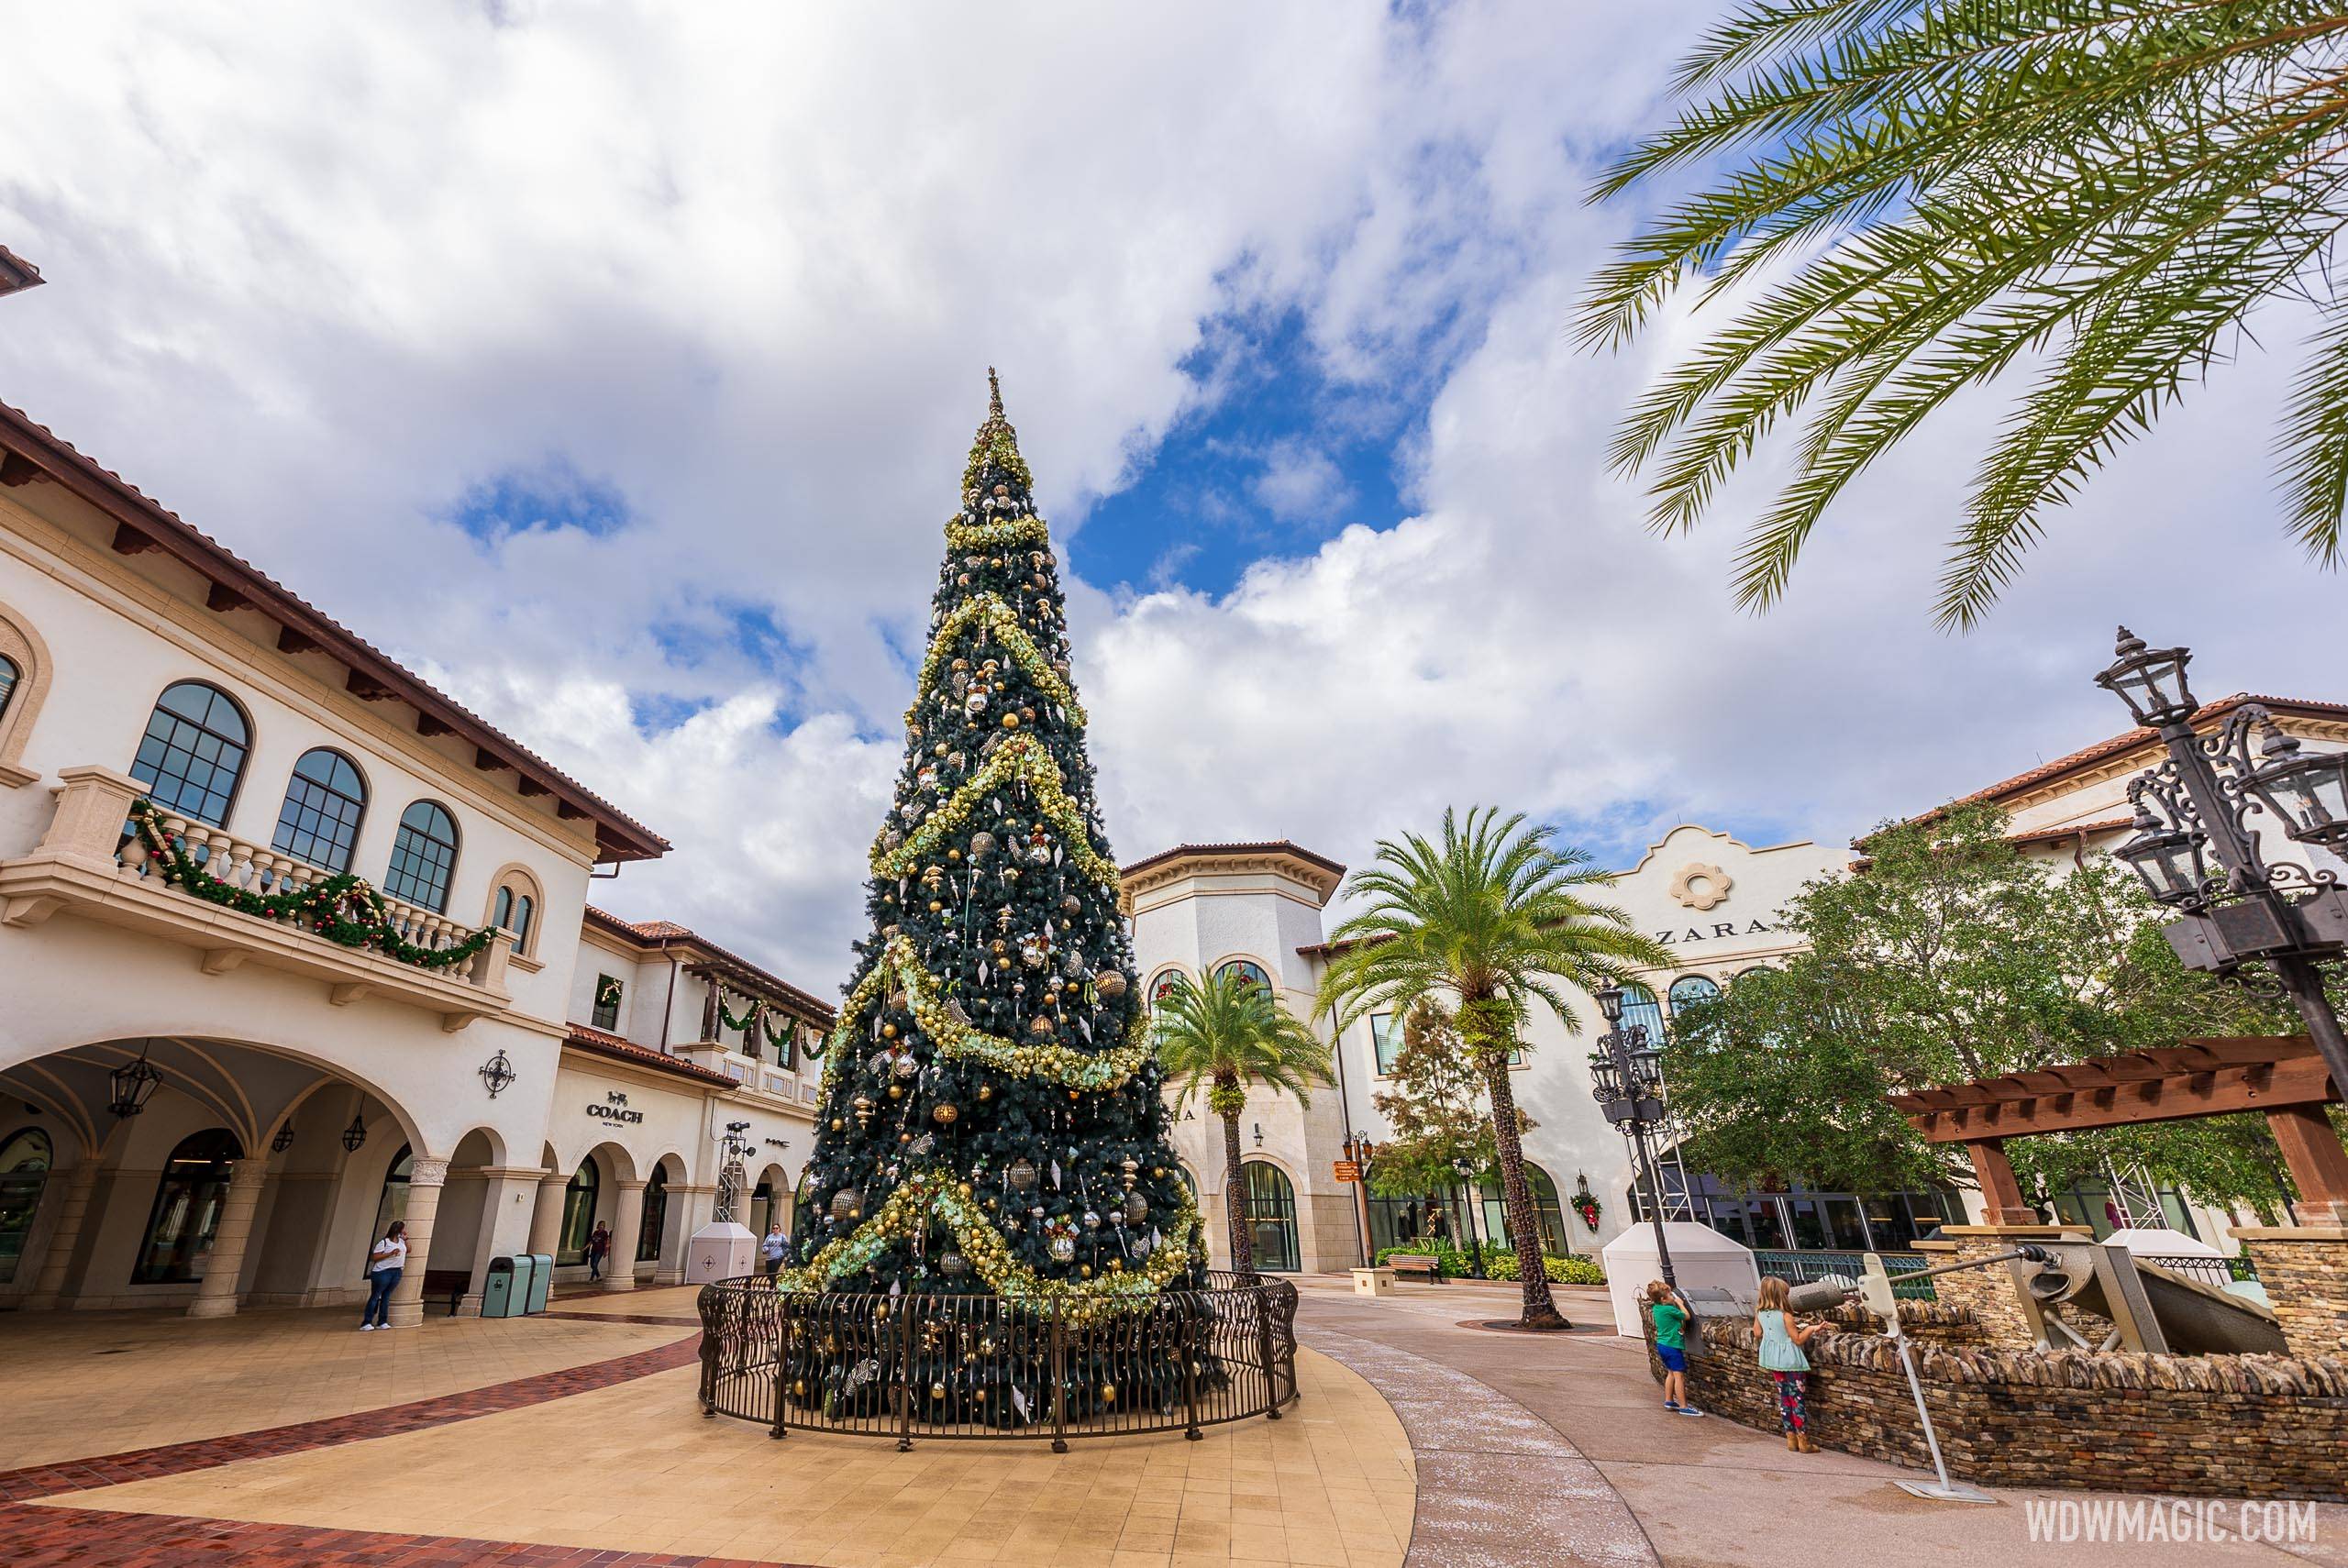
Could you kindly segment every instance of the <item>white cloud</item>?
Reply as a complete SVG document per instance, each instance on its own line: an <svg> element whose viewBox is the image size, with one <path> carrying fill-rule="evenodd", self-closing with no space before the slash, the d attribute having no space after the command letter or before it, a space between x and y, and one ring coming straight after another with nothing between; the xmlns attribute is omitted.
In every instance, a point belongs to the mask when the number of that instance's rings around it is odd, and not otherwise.
<svg viewBox="0 0 2348 1568"><path fill-rule="evenodd" d="M1354 498L1339 466L1324 452L1307 443L1290 437L1273 443L1263 455L1263 467L1249 487L1257 502L1282 522L1319 519L1339 511Z"/></svg>
<svg viewBox="0 0 2348 1568"><path fill-rule="evenodd" d="M1733 526L1667 543L1643 532L1635 493L1600 472L1606 430L1645 364L1575 356L1563 334L1578 282L1628 220L1579 204L1596 160L1648 114L1704 6L1570 7L1494 1L1458 6L771 8L748 6L46 7L13 23L22 71L0 102L0 237L53 280L0 312L0 393L408 658L677 840L680 853L600 889L622 911L693 922L826 991L862 919L858 876L899 748L892 734L985 365L994 362L1064 536L1202 396L1182 370L1214 323L1301 312L1325 373L1368 397L1437 396L1409 447L1418 518L1383 535L1351 529L1304 558L1259 560L1226 598L1071 591L1111 828L1129 858L1180 837L1288 834L1358 862L1370 836L1475 798L1612 823L1703 814L1839 834L2110 731L2109 701L2084 684L2116 619L2198 641L2215 683L2340 692L2336 581L2308 577L2276 535L2257 464L2276 370L2246 365L2088 495L1987 634L1953 643L1924 630L1934 545L1961 497L1963 437L1996 411L1966 406L1849 501L1778 615L1738 617L1721 589ZM614 534L530 528L482 547L440 518L485 479L554 466L610 484L632 519ZM1261 502L1329 509L1331 471L1297 448ZM693 716L649 734L628 723L629 693L672 699ZM790 654L727 640L739 611L770 614ZM2176 564L2131 575L2122 545L2165 547Z"/></svg>

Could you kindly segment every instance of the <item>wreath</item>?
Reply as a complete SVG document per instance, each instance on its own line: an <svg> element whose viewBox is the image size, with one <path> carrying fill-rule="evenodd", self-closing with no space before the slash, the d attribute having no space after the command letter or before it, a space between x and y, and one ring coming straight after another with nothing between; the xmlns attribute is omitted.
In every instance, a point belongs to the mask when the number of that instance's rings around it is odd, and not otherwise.
<svg viewBox="0 0 2348 1568"><path fill-rule="evenodd" d="M607 976L599 976L594 995L594 1005L599 1010L616 1010L622 999L624 990L623 983L617 977Z"/></svg>
<svg viewBox="0 0 2348 1568"><path fill-rule="evenodd" d="M1594 1232L1598 1228L1601 1210L1600 1202L1594 1194L1585 1190L1573 1196L1572 1205L1585 1225Z"/></svg>
<svg viewBox="0 0 2348 1568"><path fill-rule="evenodd" d="M388 957L426 970L444 970L469 962L488 947L498 928L484 925L450 946L433 949L407 942L399 933L388 902L366 879L347 872L327 877L302 889L261 893L217 878L200 856L188 850L183 840L162 830L159 810L143 798L130 804L128 818L164 879L197 898L242 913L309 931L348 948L377 951Z"/></svg>

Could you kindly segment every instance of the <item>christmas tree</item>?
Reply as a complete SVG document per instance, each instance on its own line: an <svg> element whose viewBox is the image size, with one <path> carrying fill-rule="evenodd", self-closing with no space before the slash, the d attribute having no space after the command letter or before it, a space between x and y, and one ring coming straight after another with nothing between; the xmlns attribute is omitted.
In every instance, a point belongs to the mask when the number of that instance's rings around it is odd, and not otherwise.
<svg viewBox="0 0 2348 1568"><path fill-rule="evenodd" d="M1168 1137L1168 1116L1118 904L1119 883L1098 812L1049 534L991 370L990 408L970 451L933 604L932 636L906 718L906 751L889 818L870 853L868 908L871 924L825 1055L822 1103L787 1291L980 1297L1047 1311L1099 1338L1099 1364L1119 1364L1127 1403L1168 1397L1172 1366L1143 1367L1105 1342L1168 1291L1203 1284L1195 1207ZM1040 1420L1039 1390L1001 1357L975 1355L931 1325L909 1376L882 1345L828 1331L799 1351L795 1397L866 1408L904 1383L930 1419ZM1072 1365L1071 1417L1116 1403L1119 1387Z"/></svg>

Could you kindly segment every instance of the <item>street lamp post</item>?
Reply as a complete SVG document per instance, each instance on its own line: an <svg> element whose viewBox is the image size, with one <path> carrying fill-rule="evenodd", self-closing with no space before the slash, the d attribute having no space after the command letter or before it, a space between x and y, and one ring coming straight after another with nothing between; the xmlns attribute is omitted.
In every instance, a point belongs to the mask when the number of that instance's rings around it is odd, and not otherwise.
<svg viewBox="0 0 2348 1568"><path fill-rule="evenodd" d="M2348 941L2348 900L2333 869L2264 858L2252 815L2269 815L2291 841L2338 850L2348 844L2348 753L2305 753L2255 701L2240 704L2219 731L2204 738L2190 724L2198 705L2186 681L2188 648L2154 649L2122 627L2114 663L2095 679L2126 702L2139 724L2154 729L2167 749L2168 758L2130 783L2133 835L2114 853L2132 866L2155 900L2182 912L2164 932L2187 966L2232 977L2254 962L2267 965L2298 1010L2336 1086L2348 1093L2348 1035L2325 993L2320 962L2339 960Z"/></svg>
<svg viewBox="0 0 2348 1568"><path fill-rule="evenodd" d="M1677 1283L1666 1237L1663 1200L1647 1143L1647 1132L1664 1120L1660 1053L1649 1043L1647 1029L1642 1023L1623 1024L1624 991L1611 983L1600 990L1596 998L1611 1031L1600 1038L1590 1060L1594 1096L1607 1118L1627 1137L1633 1151L1636 1178L1646 1192L1659 1269L1666 1284L1676 1290Z"/></svg>
<svg viewBox="0 0 2348 1568"><path fill-rule="evenodd" d="M1366 1267L1375 1263L1375 1250L1369 1218L1368 1187L1371 1165L1376 1151L1374 1142L1365 1133L1350 1133L1341 1144L1345 1157L1354 1166L1357 1218L1363 1263Z"/></svg>

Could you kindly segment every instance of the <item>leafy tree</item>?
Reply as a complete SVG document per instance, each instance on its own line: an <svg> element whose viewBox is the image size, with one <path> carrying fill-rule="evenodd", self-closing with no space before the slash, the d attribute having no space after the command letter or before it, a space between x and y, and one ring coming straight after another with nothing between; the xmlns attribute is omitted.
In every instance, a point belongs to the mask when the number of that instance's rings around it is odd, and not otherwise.
<svg viewBox="0 0 2348 1568"><path fill-rule="evenodd" d="M1885 1100L1892 1093L2148 1048L2194 1035L2279 1032L2292 1026L2271 1004L2181 966L2158 930L2164 916L2123 869L2100 857L2061 871L2022 855L2004 835L2004 818L1992 806L1957 805L1928 822L1888 826L1864 844L1869 860L1858 874L1810 883L1785 911L1787 929L1810 945L1778 969L1744 976L1714 999L1681 1010L1667 1049L1666 1072L1696 1161L1728 1181L1759 1185L1797 1176L1826 1187L1871 1191L1972 1182L1961 1147L1925 1144ZM2133 1164L2210 1199L2270 1203L2277 1194L2276 1151L2260 1118L2243 1116L2012 1140L2006 1150L2023 1179L2056 1187Z"/></svg>
<svg viewBox="0 0 2348 1568"><path fill-rule="evenodd" d="M1465 1169L1478 1187L1498 1168L1497 1140L1486 1101L1486 1077L1473 1055L1465 1049L1452 1017L1434 1000L1422 999L1404 1015L1402 1039L1387 1072L1391 1088L1373 1094L1373 1103L1391 1132L1389 1140L1379 1147L1368 1178L1372 1190L1386 1198L1414 1198L1454 1189ZM1520 1108L1515 1114L1520 1136L1536 1125ZM1481 1249L1471 1232L1453 1239Z"/></svg>
<svg viewBox="0 0 2348 1568"><path fill-rule="evenodd" d="M1733 580L1741 602L1761 608L1776 602L1813 526L1851 481L1960 391L2018 369L2030 381L1980 465L1941 581L1940 623L1970 626L1987 611L2058 505L2249 333L2254 312L2275 300L2309 300L2303 371L2276 431L2289 527L2319 563L2338 565L2348 487L2348 308L2332 269L2348 136L2348 13L2309 0L1748 0L1683 63L1677 86L1699 101L1615 164L1596 194L1642 190L1687 165L1721 170L1706 190L1665 207L1594 281L1579 324L1586 342L1613 346L1635 336L1688 284L1734 313L1636 402L1618 434L1612 457L1625 469L1654 468L1655 526L1678 532L1698 523L1737 463L1779 422L1803 417L1789 477L1747 533Z"/></svg>
<svg viewBox="0 0 2348 1568"><path fill-rule="evenodd" d="M1167 1078L1180 1081L1180 1101L1185 1103L1203 1086L1207 1109L1223 1122L1225 1164L1224 1183L1234 1268L1245 1278L1256 1276L1252 1234L1247 1222L1239 1121L1251 1083L1260 1083L1308 1105L1310 1085L1332 1083L1331 1050L1280 1005L1270 990L1233 966L1200 983L1179 976L1160 998L1154 1024L1157 1062Z"/></svg>
<svg viewBox="0 0 2348 1568"><path fill-rule="evenodd" d="M1545 1005L1570 1029L1575 1019L1563 988L1589 990L1670 962L1668 952L1634 928L1624 911L1587 896L1614 879L1578 849L1556 847L1552 829L1479 807L1462 819L1446 810L1439 845L1414 834L1378 845L1373 865L1350 878L1349 889L1368 903L1331 934L1340 949L1324 974L1318 1006L1336 1015L1340 1029L1375 1006L1406 1013L1423 999L1443 1002L1456 1021L1463 1049L1484 1077L1508 1221L1519 1253L1523 1327L1535 1331L1569 1327L1556 1307L1542 1263L1540 1228L1523 1162L1509 1061L1523 1046L1519 1025L1532 1005Z"/></svg>

